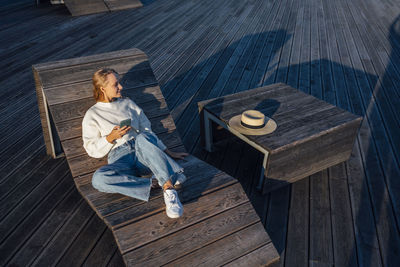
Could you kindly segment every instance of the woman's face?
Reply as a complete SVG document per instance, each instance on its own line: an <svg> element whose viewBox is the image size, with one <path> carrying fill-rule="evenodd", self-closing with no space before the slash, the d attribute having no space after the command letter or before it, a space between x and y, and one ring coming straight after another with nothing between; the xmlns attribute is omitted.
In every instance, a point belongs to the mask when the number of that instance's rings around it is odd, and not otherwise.
<svg viewBox="0 0 400 267"><path fill-rule="evenodd" d="M107 75L107 81L103 88L102 86L101 89L102 93L103 91L104 97L104 101L109 102L111 102L113 98L119 98L123 95L121 95L122 86L119 82L119 80L117 76L112 73Z"/></svg>

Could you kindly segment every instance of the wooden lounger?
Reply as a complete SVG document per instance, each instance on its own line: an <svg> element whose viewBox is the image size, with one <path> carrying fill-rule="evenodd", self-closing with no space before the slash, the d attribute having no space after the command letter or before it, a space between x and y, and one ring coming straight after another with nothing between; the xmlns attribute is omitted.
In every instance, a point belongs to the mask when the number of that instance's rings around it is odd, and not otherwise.
<svg viewBox="0 0 400 267"><path fill-rule="evenodd" d="M64 3L70 12L73 16L77 16L97 13L106 12L118 11L118 10L134 8L142 7L144 5L138 0L64 0Z"/></svg>
<svg viewBox="0 0 400 267"><path fill-rule="evenodd" d="M151 121L153 130L171 150L185 151L174 123L146 55L138 49L133 49L35 65L33 69L36 85L39 106L47 152L55 157L65 155L78 190L100 217L112 231L125 262L127 265L156 266L167 264L179 266L196 266L200 264L218 265L227 264L247 266L267 265L278 260L279 256L253 207L239 183L233 178L219 170L192 156L178 162L184 167L188 179L180 193L184 208L184 216L178 219L170 219L166 216L164 203L161 190L153 190L149 202L140 201L120 194L109 194L96 191L91 184L91 178L94 171L105 163L107 158L98 159L90 158L83 149L81 135L81 121L87 109L95 103L92 94L91 76L100 67L110 67L115 69L121 74L124 88L123 94L132 98L145 112Z"/></svg>

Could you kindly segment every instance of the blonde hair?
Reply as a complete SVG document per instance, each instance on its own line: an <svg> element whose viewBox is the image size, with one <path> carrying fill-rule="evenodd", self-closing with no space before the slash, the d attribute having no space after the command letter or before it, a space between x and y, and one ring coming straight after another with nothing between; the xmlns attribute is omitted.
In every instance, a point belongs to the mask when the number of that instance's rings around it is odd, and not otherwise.
<svg viewBox="0 0 400 267"><path fill-rule="evenodd" d="M110 68L104 68L97 70L94 74L92 78L93 86L93 95L96 101L96 102L102 100L103 100L104 96L102 90L101 92L101 87L104 87L107 83L107 77L109 74L113 74L117 76L118 76L118 74L114 69Z"/></svg>

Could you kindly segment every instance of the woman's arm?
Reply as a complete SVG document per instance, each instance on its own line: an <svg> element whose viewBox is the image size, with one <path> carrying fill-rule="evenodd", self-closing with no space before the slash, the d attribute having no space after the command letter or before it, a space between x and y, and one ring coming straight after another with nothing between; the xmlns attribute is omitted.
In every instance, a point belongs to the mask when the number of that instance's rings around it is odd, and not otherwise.
<svg viewBox="0 0 400 267"><path fill-rule="evenodd" d="M101 158L107 155L114 145L115 140L119 139L128 132L132 128L127 126L120 128L119 126L115 126L111 132L111 133L105 136L102 136L99 127L94 120L91 115L87 113L84 118L82 122L82 134L83 144L84 148L89 156L96 158Z"/></svg>
<svg viewBox="0 0 400 267"><path fill-rule="evenodd" d="M118 139L122 138L130 129L131 131L131 126L124 126L120 128L120 126L115 126L110 134L106 136L106 140L110 143L114 144L114 142Z"/></svg>
<svg viewBox="0 0 400 267"><path fill-rule="evenodd" d="M90 157L99 158L105 157L114 145L108 141L106 136L102 136L99 130L93 122L89 120L84 119L82 123L82 133L83 145L87 153Z"/></svg>

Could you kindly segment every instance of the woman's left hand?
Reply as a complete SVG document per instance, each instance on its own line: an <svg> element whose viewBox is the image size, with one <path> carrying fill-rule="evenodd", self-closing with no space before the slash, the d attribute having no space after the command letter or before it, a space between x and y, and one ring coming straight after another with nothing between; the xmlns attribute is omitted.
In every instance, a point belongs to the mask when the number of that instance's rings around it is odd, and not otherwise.
<svg viewBox="0 0 400 267"><path fill-rule="evenodd" d="M171 151L168 149L166 149L165 152L171 157L175 159L182 159L189 155L188 153L182 152L175 152Z"/></svg>

